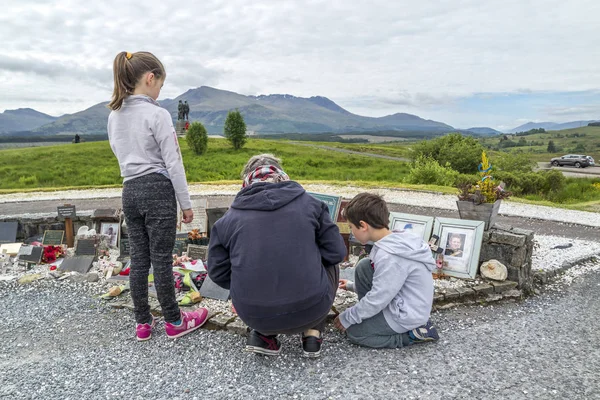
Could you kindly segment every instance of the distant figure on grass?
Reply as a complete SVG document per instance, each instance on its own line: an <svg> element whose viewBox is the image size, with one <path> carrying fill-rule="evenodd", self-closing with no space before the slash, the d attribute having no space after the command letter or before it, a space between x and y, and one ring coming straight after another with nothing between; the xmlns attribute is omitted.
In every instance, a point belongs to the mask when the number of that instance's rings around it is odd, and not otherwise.
<svg viewBox="0 0 600 400"><path fill-rule="evenodd" d="M319 357L326 319L335 298L339 276L337 264L343 260L346 254L345 244L337 226L332 220L326 204L308 194L300 184L291 180L281 167L281 161L270 154L262 154L250 158L242 172L243 185L226 214L216 222L211 231L208 255L208 274L217 285L230 290L232 301L239 316L252 330L247 339L246 350L265 355L278 355L282 347L276 335L302 333L303 354L308 357Z"/></svg>
<svg viewBox="0 0 600 400"><path fill-rule="evenodd" d="M156 102L167 74L162 64L153 54L146 52L129 53L121 52L116 57L113 64L114 88L112 99L108 107L112 109L108 119L108 132L110 145L119 162L123 183L122 203L130 239L131 261L130 284L136 322L136 333L138 340L149 340L157 320L151 315L148 300L148 285L149 267L153 266L154 282L164 317L167 336L171 338L180 337L198 328L206 322L208 309L200 308L193 312L181 312L176 301L172 265L172 251L175 240L177 220L177 200L183 211L183 222L189 223L194 219L180 150L170 113Z"/></svg>
<svg viewBox="0 0 600 400"><path fill-rule="evenodd" d="M406 231L390 231L388 226L389 212L385 201L379 196L368 193L361 193L353 198L347 206L345 216L349 223L353 236L363 244L371 241L375 242L369 258L364 258L358 262L355 270L356 282L340 279L340 288L357 292L359 300L357 304L341 313L334 321L335 326L346 334L352 343L363 346L377 348L395 348L438 339L437 330L429 319L433 300L433 285L432 272L436 266L429 247L422 238Z"/></svg>
<svg viewBox="0 0 600 400"><path fill-rule="evenodd" d="M81 138L80 137L78 134L76 134L73 142L76 143L80 143Z"/></svg>

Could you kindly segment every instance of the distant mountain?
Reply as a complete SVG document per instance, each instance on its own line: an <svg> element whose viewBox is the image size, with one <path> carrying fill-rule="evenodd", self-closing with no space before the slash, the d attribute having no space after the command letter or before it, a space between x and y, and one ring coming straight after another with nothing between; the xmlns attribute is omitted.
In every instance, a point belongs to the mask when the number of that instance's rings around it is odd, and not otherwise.
<svg viewBox="0 0 600 400"><path fill-rule="evenodd" d="M82 111L72 114L68 114L61 117L49 124L33 129L30 133L37 136L42 135L75 135L76 133L83 134L106 134L107 121L110 110L106 107L109 102L102 102Z"/></svg>
<svg viewBox="0 0 600 400"><path fill-rule="evenodd" d="M0 114L0 134L23 131L29 131L56 120L58 118L37 111L30 108L22 108L14 110L7 110Z"/></svg>
<svg viewBox="0 0 600 400"><path fill-rule="evenodd" d="M203 122L209 133L222 134L225 120L228 112L237 108L243 115L248 129L260 134L291 133L306 133L363 131L383 131L388 130L403 131L452 132L452 127L443 123L424 119L414 115L400 113L378 118L359 116L344 109L328 98L318 96L307 98L303 98L285 94L247 96L232 92L204 86L195 89L191 89L174 99L168 99L160 101L161 106L167 109L175 120L177 116L177 109L179 100L187 101L190 106L190 120ZM81 134L93 134L106 133L106 124L109 110L104 106L108 103L101 103L83 111L62 117L51 123L38 128L32 131L37 135L73 134L77 132Z"/></svg>
<svg viewBox="0 0 600 400"><path fill-rule="evenodd" d="M507 132L508 133L524 132L533 129L537 129L542 128L546 130L559 130L575 128L586 126L589 123L599 121L597 120L589 120L585 121L575 121L563 123L545 122L538 122L540 123L532 122L527 123L512 129Z"/></svg>
<svg viewBox="0 0 600 400"><path fill-rule="evenodd" d="M488 127L472 127L474 128L469 128L464 130L467 131L480 135L488 135L490 136L495 135L502 134L502 132L496 130Z"/></svg>

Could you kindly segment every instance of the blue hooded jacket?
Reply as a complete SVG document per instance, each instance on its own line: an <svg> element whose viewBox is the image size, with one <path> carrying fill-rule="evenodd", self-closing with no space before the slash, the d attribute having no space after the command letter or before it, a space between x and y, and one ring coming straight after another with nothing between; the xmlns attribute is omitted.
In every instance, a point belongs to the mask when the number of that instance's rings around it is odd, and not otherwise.
<svg viewBox="0 0 600 400"><path fill-rule="evenodd" d="M291 180L277 183L257 182L239 192L227 213L215 223L211 230L207 264L209 276L217 285L230 290L232 301L240 318L253 329L267 331L287 330L303 326L327 314L333 302L332 290L325 269L341 262L346 254L345 244L336 224L332 222L327 205L307 194L300 184Z"/></svg>

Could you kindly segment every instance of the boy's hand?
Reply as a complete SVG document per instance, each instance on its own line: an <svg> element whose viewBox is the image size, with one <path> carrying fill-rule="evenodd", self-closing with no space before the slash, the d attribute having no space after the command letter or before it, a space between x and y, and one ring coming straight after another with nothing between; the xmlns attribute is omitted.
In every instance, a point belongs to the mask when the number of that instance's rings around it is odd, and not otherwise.
<svg viewBox="0 0 600 400"><path fill-rule="evenodd" d="M334 322L334 326L343 333L346 331L346 330L342 324L339 318L339 314L335 319Z"/></svg>
<svg viewBox="0 0 600 400"><path fill-rule="evenodd" d="M193 210L191 209L186 209L188 210L183 210L183 215L182 222L188 224L192 222L194 217Z"/></svg>
<svg viewBox="0 0 600 400"><path fill-rule="evenodd" d="M348 290L347 288L347 284L348 280L346 279L339 279L339 288L344 290Z"/></svg>

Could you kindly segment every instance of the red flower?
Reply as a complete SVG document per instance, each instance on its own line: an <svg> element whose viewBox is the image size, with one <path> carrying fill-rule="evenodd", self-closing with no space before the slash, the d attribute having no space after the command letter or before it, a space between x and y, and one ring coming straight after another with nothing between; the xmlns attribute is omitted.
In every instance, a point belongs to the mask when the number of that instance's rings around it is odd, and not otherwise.
<svg viewBox="0 0 600 400"><path fill-rule="evenodd" d="M64 254L63 248L60 246L53 246L49 245L51 246L45 246L43 252L42 262L48 263L52 263L55 262L58 257Z"/></svg>

